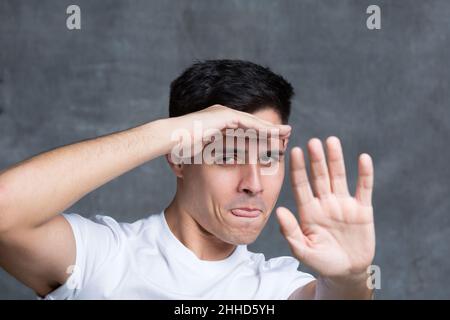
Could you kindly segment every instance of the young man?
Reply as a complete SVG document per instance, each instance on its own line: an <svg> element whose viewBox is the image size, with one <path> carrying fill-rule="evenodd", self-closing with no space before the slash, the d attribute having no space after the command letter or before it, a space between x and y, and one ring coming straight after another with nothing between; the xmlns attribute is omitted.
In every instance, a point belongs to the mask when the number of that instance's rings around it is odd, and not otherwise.
<svg viewBox="0 0 450 320"><path fill-rule="evenodd" d="M308 144L311 163L311 186L307 176L303 151L298 147L291 149L290 170L300 223L289 210L281 207L276 210L277 217L294 257L278 257L266 261L264 255L248 251L246 245L254 241L266 223L276 203L284 178L284 153L291 128L287 124L293 90L288 82L268 69L249 62L234 60L213 60L194 64L171 84L170 117L150 122L127 130L61 147L38 155L0 172L0 266L35 291L40 298L55 299L283 299L370 298L373 292L368 288L366 271L374 256L375 238L371 200L373 173L371 158L366 154L360 155L358 183L355 197L350 196L347 186L343 156L339 140L335 136L327 139L327 158L319 139L311 139ZM146 217L130 224L118 222L111 217L98 215L89 220L75 213L62 213L86 194L137 166L164 154L177 180L177 190L172 202L160 213ZM205 132L215 130L226 135L227 129L254 130L259 134L265 130L272 133L267 138L277 151L265 154L267 160L262 161L258 153L255 161L234 162L229 160L195 164L175 160L174 148L200 146L202 151L211 143ZM317 278L297 270L299 260L317 272ZM189 139L174 139L174 132L181 130L188 133ZM277 168L269 174L263 174L261 169L275 163ZM245 142L244 153L247 160L251 139ZM195 123L201 123L203 130L200 135L196 134ZM239 153L232 150L232 157Z"/></svg>

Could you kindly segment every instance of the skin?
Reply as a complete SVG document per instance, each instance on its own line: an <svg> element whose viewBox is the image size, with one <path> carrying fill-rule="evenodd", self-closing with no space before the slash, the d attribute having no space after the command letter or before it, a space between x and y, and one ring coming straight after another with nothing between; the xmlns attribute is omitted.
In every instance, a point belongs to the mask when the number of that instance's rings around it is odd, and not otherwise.
<svg viewBox="0 0 450 320"><path fill-rule="evenodd" d="M283 126L277 114L269 107L254 115L215 105L197 112L174 118L156 120L127 130L57 148L31 157L0 172L0 267L42 296L52 291L67 280L70 274L66 270L75 263L75 241L69 224L60 214L88 193L128 171L159 156L166 155L176 146L185 143L171 139L171 132L181 128L193 134L192 123L196 120L202 121L205 130L233 128L279 130L280 141L287 141L291 132L290 126ZM317 280L295 291L291 299L370 298L372 293L366 286L367 275L364 270L372 263L375 246L375 239L371 198L373 183L373 167L370 157L364 154L359 157L358 167L359 173L357 188L354 198L346 192L345 168L339 139L332 137L327 139L328 161L318 138L308 142L313 178L307 179L301 150L296 148L291 151L290 171L300 224L293 213L284 207L276 210L281 230L289 244L295 257L315 270L319 276ZM176 236L202 260L219 260L229 256L237 244L250 243L256 239L268 219L278 196L284 176L284 163L280 162L279 170L273 176L259 176L258 163L233 166L175 164L168 155L169 164L177 177L177 193L166 211L169 226ZM229 210L236 205L260 206L264 213L251 222L230 215ZM193 137L188 146L203 143L204 137Z"/></svg>
<svg viewBox="0 0 450 320"><path fill-rule="evenodd" d="M274 207L283 183L284 175L284 156L281 156L278 168L272 175L262 175L260 163L227 165L213 164L201 164L175 165L168 159L172 169L177 177L177 192L172 202L165 210L169 226L176 236L202 260L221 260L231 254L237 244L248 244L254 242L264 227ZM235 217L229 210L236 207L257 207L262 209L263 213L257 218L245 218ZM254 114L259 118L277 124L281 124L281 120L278 114L272 109L265 109Z"/></svg>
<svg viewBox="0 0 450 320"><path fill-rule="evenodd" d="M337 137L329 137L326 141L327 158L321 141L316 138L310 139L307 145L310 161L312 177L308 178L303 150L297 146L291 150L290 172L293 192L295 197L300 224L293 213L286 208L280 206L276 211L281 231L287 240L294 256L319 274L318 280L311 283L293 293L290 299L363 298L371 298L373 293L366 285L368 275L366 270L373 260L375 247L375 235L371 199L373 184L373 166L370 156L366 154L360 155L358 164L359 174L355 198L348 191L343 153L340 141ZM181 242L203 260L221 260L230 255L238 244L252 243L257 237L266 223L277 200L284 178L284 156L280 160L279 169L273 175L267 176L261 175L257 164L251 164L227 166L211 165L170 165L177 177L177 192L172 202L166 210L166 217L170 228ZM235 203L234 199L239 199L238 203L244 206L248 203L263 202L267 210L257 219L236 218L228 212L227 203ZM280 125L281 119L273 109L266 109L253 114L260 118Z"/></svg>
<svg viewBox="0 0 450 320"><path fill-rule="evenodd" d="M329 137L326 141L328 158L326 157L320 140L315 138L308 142L312 178L308 180L303 152L299 147L291 149L291 176L292 186L297 206L298 217L302 223L298 224L294 214L284 207L277 208L277 216L283 234L286 238L294 256L316 271L320 275L317 281L310 284L305 288L301 288L293 294L291 298L372 298L373 292L367 286L367 268L373 261L375 250L375 236L373 214L373 208L371 203L374 171L371 157L367 154L360 154L358 161L358 179L354 198L349 192L346 179L345 166L341 144L337 137Z"/></svg>
<svg viewBox="0 0 450 320"><path fill-rule="evenodd" d="M171 136L174 131L181 129L193 134L193 122L200 121L206 130L211 129L223 130L229 128L239 128L259 130L278 130L280 137L287 137L292 129L288 126L278 126L247 113L233 110L224 106L215 105L194 113L172 118L155 120L129 129L63 146L36 155L13 165L0 171L0 267L39 295L44 296L66 282L75 263L76 255L75 240L70 225L61 213L92 191L136 167L168 153L181 143ZM193 135L194 139L188 143L188 147L201 143L204 137Z"/></svg>

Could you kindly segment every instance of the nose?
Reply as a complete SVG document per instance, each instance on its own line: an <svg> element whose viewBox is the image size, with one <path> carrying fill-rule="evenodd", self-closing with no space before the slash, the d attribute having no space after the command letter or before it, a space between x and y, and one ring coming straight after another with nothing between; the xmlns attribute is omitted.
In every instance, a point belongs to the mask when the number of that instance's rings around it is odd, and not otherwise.
<svg viewBox="0 0 450 320"><path fill-rule="evenodd" d="M257 164L246 164L241 166L241 178L238 189L239 189L239 192L243 192L249 195L255 195L263 192L263 187L260 175L260 170Z"/></svg>

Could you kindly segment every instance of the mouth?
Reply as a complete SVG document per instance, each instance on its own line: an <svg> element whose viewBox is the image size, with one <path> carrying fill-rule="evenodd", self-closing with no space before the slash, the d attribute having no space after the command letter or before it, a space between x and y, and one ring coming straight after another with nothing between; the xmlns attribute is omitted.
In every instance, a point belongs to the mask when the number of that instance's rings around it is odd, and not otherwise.
<svg viewBox="0 0 450 320"><path fill-rule="evenodd" d="M235 208L231 210L231 212L234 216L246 218L255 218L261 215L262 213L263 212L259 209L253 208Z"/></svg>

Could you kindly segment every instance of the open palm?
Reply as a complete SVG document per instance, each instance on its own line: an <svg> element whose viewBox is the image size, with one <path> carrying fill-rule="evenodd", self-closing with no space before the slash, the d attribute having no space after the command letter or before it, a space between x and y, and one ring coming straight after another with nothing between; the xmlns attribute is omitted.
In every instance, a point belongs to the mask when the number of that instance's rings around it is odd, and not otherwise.
<svg viewBox="0 0 450 320"><path fill-rule="evenodd" d="M320 140L315 138L309 141L308 146L310 160L312 188L308 178L303 152L300 148L296 147L291 150L291 160L290 164L292 188L295 197L300 224L288 208L281 207L277 209L277 215L283 234L287 240L294 256L306 265L312 268L322 276L329 277L345 277L364 273L373 260L375 249L375 235L373 217L373 210L371 202L373 183L373 166L370 156L366 154L361 154L358 160L358 180L355 196L351 197L348 190L343 153L339 139L331 136L327 141L327 157L326 157Z"/></svg>

